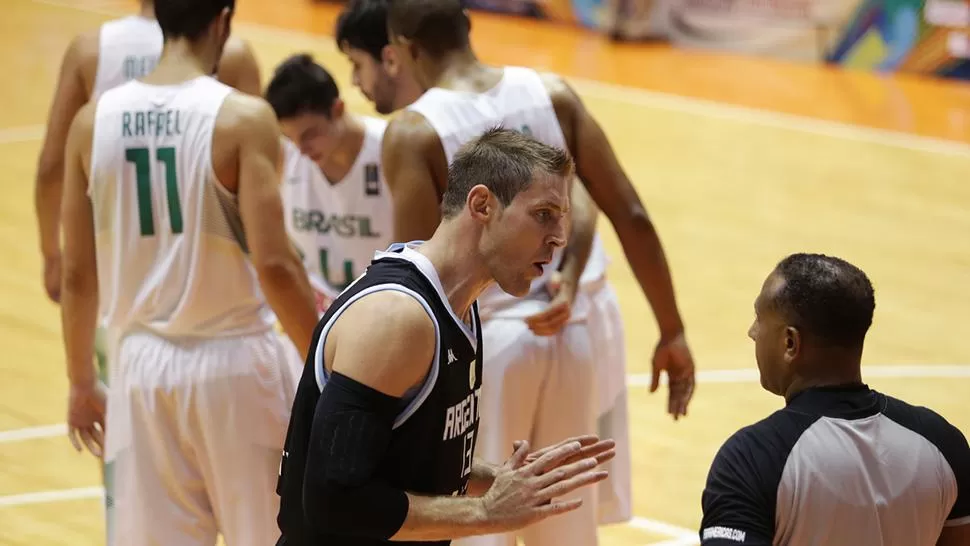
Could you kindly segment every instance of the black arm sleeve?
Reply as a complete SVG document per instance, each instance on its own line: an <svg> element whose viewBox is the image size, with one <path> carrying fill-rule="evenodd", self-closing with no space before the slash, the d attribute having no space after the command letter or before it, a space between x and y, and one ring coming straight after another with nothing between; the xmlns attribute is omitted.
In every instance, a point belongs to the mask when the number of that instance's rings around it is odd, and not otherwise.
<svg viewBox="0 0 970 546"><path fill-rule="evenodd" d="M311 528L319 533L387 540L399 530L408 515L409 503L406 492L383 483L375 477L379 464L384 460L391 438L393 423L400 407L400 400L380 392L337 372L330 377L317 402L311 430L306 465L303 499L305 518Z"/></svg>
<svg viewBox="0 0 970 546"><path fill-rule="evenodd" d="M702 521L700 535L701 544L705 546L731 546L746 545L771 546L774 532L774 495L765 490L763 477L759 475L756 458L746 443L747 430L743 430L728 439L718 452L711 466L702 498Z"/></svg>

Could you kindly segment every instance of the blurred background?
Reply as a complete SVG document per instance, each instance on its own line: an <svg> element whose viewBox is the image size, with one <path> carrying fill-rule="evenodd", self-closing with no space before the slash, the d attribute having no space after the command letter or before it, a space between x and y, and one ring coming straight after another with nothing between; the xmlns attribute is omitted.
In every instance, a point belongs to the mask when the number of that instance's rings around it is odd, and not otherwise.
<svg viewBox="0 0 970 546"><path fill-rule="evenodd" d="M864 377L874 388L936 410L966 433L970 428L970 84L970 2L952 0L469 0L474 47L483 61L552 70L567 78L603 127L658 228L664 243L698 371L698 387L687 418L674 423L666 414L666 393L648 393L650 361L657 334L651 311L630 272L608 219L599 226L611 257L610 278L620 296L625 323L634 472L634 521L602 528L605 546L697 544L701 492L710 460L728 435L781 407L783 401L761 390L747 329L753 319L752 305L765 276L785 254L803 251L833 253L865 269L875 285L877 308L864 359ZM64 433L67 392L58 308L44 294L34 218L32 181L61 57L74 36L137 10L136 0L0 0L0 166L0 239L4 253L0 281L0 545L104 544L99 462L72 449ZM335 76L349 109L373 115L370 105L351 84L349 64L331 38L341 4L306 0L239 0L233 32L249 41L258 57L264 86L275 65L294 52L309 52Z"/></svg>

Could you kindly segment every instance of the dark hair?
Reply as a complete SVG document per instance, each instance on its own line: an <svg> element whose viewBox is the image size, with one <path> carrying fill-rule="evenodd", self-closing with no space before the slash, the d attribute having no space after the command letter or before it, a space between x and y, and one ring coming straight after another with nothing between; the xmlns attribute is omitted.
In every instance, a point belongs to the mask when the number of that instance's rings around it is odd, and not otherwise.
<svg viewBox="0 0 970 546"><path fill-rule="evenodd" d="M465 49L469 47L470 22L459 0L394 0L389 4L388 17L388 28L390 32L410 39L433 57L440 57L452 51Z"/></svg>
<svg viewBox="0 0 970 546"><path fill-rule="evenodd" d="M329 118L334 101L339 97L339 90L331 74L314 60L310 54L303 53L291 56L282 62L276 69L266 89L265 97L275 112L278 119L291 118L306 112L321 114Z"/></svg>
<svg viewBox="0 0 970 546"><path fill-rule="evenodd" d="M441 207L444 218L453 216L464 208L468 193L477 184L485 185L503 205L509 205L517 194L527 189L531 184L537 172L564 177L571 177L575 166L569 153L562 149L546 145L527 135L500 127L488 130L478 138L464 144L457 152L449 168L447 187L443 195Z"/></svg>
<svg viewBox="0 0 970 546"><path fill-rule="evenodd" d="M775 306L786 316L790 323L830 345L850 348L862 346L866 334L872 322L875 305L873 285L862 270L842 259L821 254L797 253L787 257L777 265L776 272L785 281L774 297Z"/></svg>
<svg viewBox="0 0 970 546"><path fill-rule="evenodd" d="M388 0L352 0L339 15L336 25L335 40L338 48L342 48L344 43L351 47L365 51L377 61L381 61L383 48L388 45L387 22Z"/></svg>
<svg viewBox="0 0 970 546"><path fill-rule="evenodd" d="M165 39L184 38L191 40L198 39L207 29L225 8L234 11L235 0L154 0L154 12Z"/></svg>

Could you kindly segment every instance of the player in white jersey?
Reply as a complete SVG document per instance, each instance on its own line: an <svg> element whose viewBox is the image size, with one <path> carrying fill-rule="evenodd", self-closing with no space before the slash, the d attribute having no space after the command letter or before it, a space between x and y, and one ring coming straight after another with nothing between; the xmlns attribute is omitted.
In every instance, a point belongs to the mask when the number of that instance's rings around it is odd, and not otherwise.
<svg viewBox="0 0 970 546"><path fill-rule="evenodd" d="M51 301L58 302L60 290L60 205L63 181L64 150L68 128L76 113L83 105L109 89L135 78L147 75L155 65L162 51L162 33L154 14L154 3L150 0L142 0L139 13L106 22L96 30L75 36L64 54L47 122L47 129L39 157L35 182L35 203L38 219L41 249L44 260L44 284ZM231 37L227 43L217 70L218 80L241 91L256 95L260 94L260 75L258 66L249 45L240 38Z"/></svg>
<svg viewBox="0 0 970 546"><path fill-rule="evenodd" d="M386 121L373 117L356 115L347 111L336 83L330 74L307 54L297 54L285 60L277 67L264 95L273 108L282 127L284 151L282 193L288 232L299 250L311 277L322 280L332 298L362 274L376 251L385 249L393 242L392 205L381 167L381 145Z"/></svg>
<svg viewBox="0 0 970 546"><path fill-rule="evenodd" d="M50 109L45 137L39 157L35 182L35 203L38 220L40 245L44 263L44 285L49 298L56 303L60 300L61 272L60 210L63 183L65 142L69 125L80 108L106 91L129 80L147 75L156 64L162 51L162 31L155 18L153 1L143 0L138 13L104 23L97 30L76 36L64 55L56 88ZM249 94L259 94L260 77L259 70L249 45L239 38L229 38L216 75L221 81ZM99 328L95 346L100 381L107 381L107 360L103 345L104 333ZM104 468L106 514L110 514L112 502L111 468Z"/></svg>
<svg viewBox="0 0 970 546"><path fill-rule="evenodd" d="M468 21L457 2L419 2L404 0L394 3L390 26L397 36L390 53L382 56L406 63L426 93L409 110L392 122L385 136L385 166L396 204L396 237L407 239L432 228L437 208L435 193L445 182L442 175L455 146L497 123L529 131L543 142L569 148L580 162L579 174L618 231L628 257L657 316L661 333L654 361L654 391L664 369L671 378L668 411L676 418L685 413L693 388L693 363L685 340L661 246L635 191L623 174L600 129L565 83L553 76L541 76L528 69L495 69L478 64L468 44ZM618 440L618 456L599 501L600 522L622 521L630 518L629 447L626 437L625 371L622 324L615 295L605 279L606 259L597 241L571 311L580 325L564 328L557 337L559 346L531 336L516 314L542 309L542 286L552 275L536 283L532 297L516 302L493 300L492 332L506 348L494 351L487 371L501 376L490 381L506 383L507 392L495 392L482 402L482 409L507 424L503 427L486 427L480 442L505 454L516 434L540 434L541 429L562 426L590 426L576 400L593 397L594 392L567 389L562 378L587 375L591 366L606 366L606 373L597 372L599 428ZM552 525L525 533L526 544L595 543L595 523L589 514L577 514L570 524L564 518ZM593 354L560 350L564 347L580 347L583 335L592 340ZM377 96L380 88L363 91L376 101L400 104L403 97ZM367 4L373 12L380 10L380 0L353 0L348 11ZM346 54L352 42L347 38L340 45ZM506 543L512 537L504 537L496 543ZM497 456L479 451L485 458ZM543 414L551 416L544 424Z"/></svg>
<svg viewBox="0 0 970 546"><path fill-rule="evenodd" d="M164 52L150 75L108 90L80 109L68 132L64 184L64 260L62 315L70 389L68 428L70 438L115 465L115 512L110 544L213 545L219 532L229 546L272 543L277 538L275 480L299 363L288 361L286 347L274 329L277 318L298 349L307 350L317 318L306 274L286 234L279 191L279 130L270 106L260 98L240 93L211 77L228 37L233 0L156 0L155 12L164 35ZM111 365L107 409L90 363L98 320L103 321Z"/></svg>

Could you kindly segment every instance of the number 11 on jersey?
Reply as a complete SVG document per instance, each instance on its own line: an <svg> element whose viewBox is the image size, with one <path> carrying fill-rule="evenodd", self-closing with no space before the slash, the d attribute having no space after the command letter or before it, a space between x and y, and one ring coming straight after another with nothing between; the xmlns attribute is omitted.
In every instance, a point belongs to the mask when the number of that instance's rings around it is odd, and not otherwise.
<svg viewBox="0 0 970 546"><path fill-rule="evenodd" d="M134 164L136 173L137 195L140 230L142 236L155 236L155 226L153 208L151 167L150 156L148 148L128 148L125 155L127 161ZM164 164L165 174L166 200L168 205L169 219L173 234L181 234L183 230L183 221L178 189L178 184L176 168L176 156L174 147L164 147L156 150L155 159Z"/></svg>

